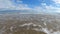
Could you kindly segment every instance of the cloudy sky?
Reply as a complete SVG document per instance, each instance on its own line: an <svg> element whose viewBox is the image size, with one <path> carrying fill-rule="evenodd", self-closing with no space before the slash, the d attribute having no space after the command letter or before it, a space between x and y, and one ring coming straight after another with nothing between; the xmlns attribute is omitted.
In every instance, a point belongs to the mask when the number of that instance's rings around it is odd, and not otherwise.
<svg viewBox="0 0 60 34"><path fill-rule="evenodd" d="M43 11L50 11L54 12L52 11L59 12L60 12L60 0L0 0L0 9L10 10L8 9L13 10L30 10Z"/></svg>

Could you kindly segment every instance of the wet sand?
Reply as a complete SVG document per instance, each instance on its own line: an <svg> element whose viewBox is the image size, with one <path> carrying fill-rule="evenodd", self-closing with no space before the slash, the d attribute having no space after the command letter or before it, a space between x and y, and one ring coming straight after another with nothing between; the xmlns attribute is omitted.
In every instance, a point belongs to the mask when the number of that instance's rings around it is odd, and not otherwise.
<svg viewBox="0 0 60 34"><path fill-rule="evenodd" d="M60 30L59 27L60 29L60 17L51 15L47 15L39 14L12 14L14 15L8 14L10 15L4 14L6 15L0 15L0 34L48 34L48 33L52 34L52 33Z"/></svg>

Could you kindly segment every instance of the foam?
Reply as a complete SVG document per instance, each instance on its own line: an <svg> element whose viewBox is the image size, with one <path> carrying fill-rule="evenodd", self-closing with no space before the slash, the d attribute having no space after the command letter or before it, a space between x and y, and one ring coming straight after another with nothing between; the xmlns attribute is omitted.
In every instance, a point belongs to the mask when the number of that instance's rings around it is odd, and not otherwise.
<svg viewBox="0 0 60 34"><path fill-rule="evenodd" d="M48 34L60 34L60 31L57 31L53 32L53 29L48 30L47 26L46 28L44 28L40 25L31 23L24 23L26 24L18 25L22 27L26 26L30 26L31 24L35 27L36 26L41 27L43 29L36 28L32 28L32 30L38 31L42 31ZM46 25L46 23L43 24Z"/></svg>

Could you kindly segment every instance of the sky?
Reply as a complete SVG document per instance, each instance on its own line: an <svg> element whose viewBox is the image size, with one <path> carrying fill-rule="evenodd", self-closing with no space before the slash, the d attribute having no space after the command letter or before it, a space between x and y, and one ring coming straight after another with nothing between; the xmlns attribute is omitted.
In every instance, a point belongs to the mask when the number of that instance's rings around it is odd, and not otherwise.
<svg viewBox="0 0 60 34"><path fill-rule="evenodd" d="M5 10L31 10L40 11L44 11L48 12L49 11L54 12L52 11L56 12L60 12L60 0L0 0L0 9Z"/></svg>

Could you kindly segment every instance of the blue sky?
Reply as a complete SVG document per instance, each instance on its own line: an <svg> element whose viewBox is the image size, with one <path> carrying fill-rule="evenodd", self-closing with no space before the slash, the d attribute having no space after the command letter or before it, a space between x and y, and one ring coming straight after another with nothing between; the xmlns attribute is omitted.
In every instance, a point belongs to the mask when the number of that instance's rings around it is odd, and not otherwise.
<svg viewBox="0 0 60 34"><path fill-rule="evenodd" d="M9 10L29 10L42 11L50 11L53 12L51 11L60 12L60 0L0 0L0 9Z"/></svg>
<svg viewBox="0 0 60 34"><path fill-rule="evenodd" d="M41 6L43 6L40 4L45 3L47 4L45 5L49 5L47 6L52 5L55 3L53 1L49 0L13 0L13 2L17 4L21 4L21 2L18 1L22 1L22 5L23 4L26 4L30 7Z"/></svg>

